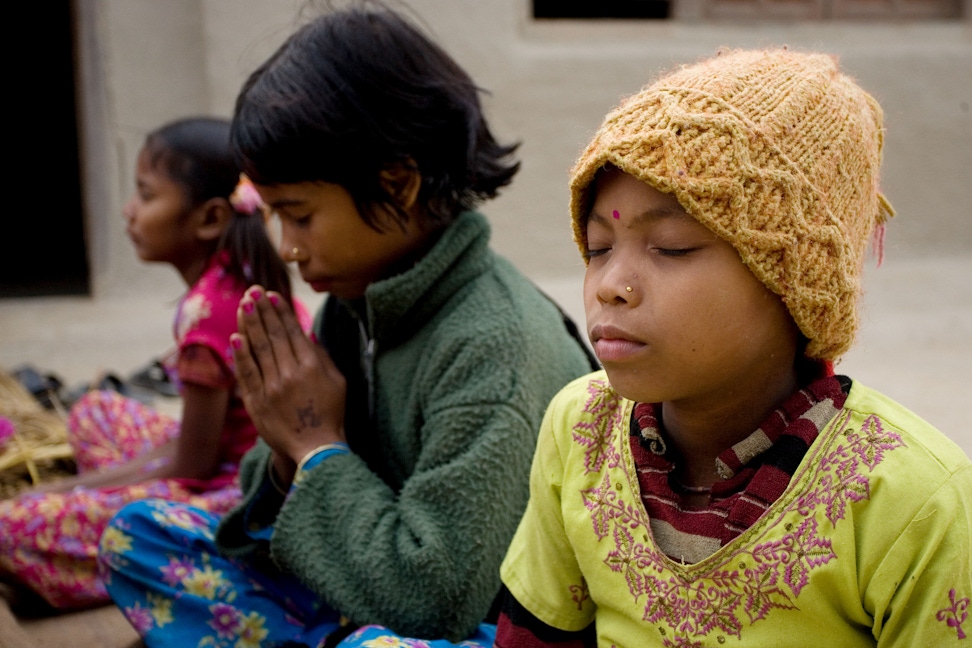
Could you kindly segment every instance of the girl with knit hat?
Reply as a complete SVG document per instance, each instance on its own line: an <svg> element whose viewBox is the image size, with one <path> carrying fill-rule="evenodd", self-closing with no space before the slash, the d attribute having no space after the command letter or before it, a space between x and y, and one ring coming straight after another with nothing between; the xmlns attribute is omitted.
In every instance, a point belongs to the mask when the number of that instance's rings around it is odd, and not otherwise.
<svg viewBox="0 0 972 648"><path fill-rule="evenodd" d="M863 266L869 240L880 242L891 209L877 189L883 131L880 105L839 70L832 56L775 50L729 52L676 71L622 102L605 120L573 169L570 186L574 235L587 265L584 289L588 334L605 370L571 382L552 402L544 418L532 469L530 501L501 569L505 593L496 646L714 646L719 645L946 646L972 635L972 464L959 447L903 406L832 369L854 339Z"/></svg>

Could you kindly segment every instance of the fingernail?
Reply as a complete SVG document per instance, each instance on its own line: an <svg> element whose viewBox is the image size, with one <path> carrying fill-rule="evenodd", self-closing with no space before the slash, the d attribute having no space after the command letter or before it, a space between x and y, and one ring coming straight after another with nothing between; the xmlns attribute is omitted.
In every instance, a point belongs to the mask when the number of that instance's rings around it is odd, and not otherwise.
<svg viewBox="0 0 972 648"><path fill-rule="evenodd" d="M230 338L230 342L234 350L240 350L242 345L242 341L239 337L234 335Z"/></svg>
<svg viewBox="0 0 972 648"><path fill-rule="evenodd" d="M269 301L275 306L277 306L279 302L279 297L276 293L272 293L268 295L268 297Z"/></svg>
<svg viewBox="0 0 972 648"><path fill-rule="evenodd" d="M252 314L254 310L254 303L251 301L247 301L242 304L243 311L247 314Z"/></svg>
<svg viewBox="0 0 972 648"><path fill-rule="evenodd" d="M258 301L261 299L263 295L261 291L257 289L255 289L251 291L251 297L254 301Z"/></svg>

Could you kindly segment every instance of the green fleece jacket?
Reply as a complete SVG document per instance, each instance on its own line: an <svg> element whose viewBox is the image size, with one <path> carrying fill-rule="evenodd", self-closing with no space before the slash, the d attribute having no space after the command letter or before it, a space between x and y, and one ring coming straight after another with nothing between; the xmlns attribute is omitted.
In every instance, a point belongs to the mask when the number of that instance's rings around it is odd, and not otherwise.
<svg viewBox="0 0 972 648"><path fill-rule="evenodd" d="M548 401L569 381L592 370L583 346L569 331L558 308L507 261L488 248L489 227L484 217L469 211L448 226L428 255L407 271L369 286L362 301L351 303L329 297L318 316L314 330L348 380L345 426L352 453L327 459L311 471L282 504L274 520L268 555L282 570L295 574L324 600L357 624L380 623L405 636L459 640L481 623L500 587L499 566L528 500L530 465L540 424ZM269 448L261 441L245 458L240 472L244 501L220 523L216 541L227 555L258 557L268 548L246 534L247 509L276 511L280 498L266 482Z"/></svg>

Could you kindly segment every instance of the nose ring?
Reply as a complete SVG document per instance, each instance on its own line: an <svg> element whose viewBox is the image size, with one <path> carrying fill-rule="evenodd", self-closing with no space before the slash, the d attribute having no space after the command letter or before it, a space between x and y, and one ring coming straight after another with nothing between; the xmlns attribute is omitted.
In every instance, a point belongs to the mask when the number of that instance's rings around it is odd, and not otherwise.
<svg viewBox="0 0 972 648"><path fill-rule="evenodd" d="M626 286L626 292L631 293L633 290L634 289L630 286Z"/></svg>

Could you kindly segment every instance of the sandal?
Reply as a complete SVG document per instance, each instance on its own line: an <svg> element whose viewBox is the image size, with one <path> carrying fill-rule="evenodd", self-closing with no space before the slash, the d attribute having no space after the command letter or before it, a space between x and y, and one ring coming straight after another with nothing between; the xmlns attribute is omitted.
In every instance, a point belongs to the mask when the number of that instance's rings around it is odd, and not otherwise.
<svg viewBox="0 0 972 648"><path fill-rule="evenodd" d="M64 412L64 399L61 393L63 382L59 377L51 373L43 373L31 365L24 365L13 370L11 374L45 409L53 411Z"/></svg>
<svg viewBox="0 0 972 648"><path fill-rule="evenodd" d="M129 376L128 383L134 386L153 391L167 397L179 397L178 387L171 381L167 372L164 366L160 360L154 360L147 366Z"/></svg>
<svg viewBox="0 0 972 648"><path fill-rule="evenodd" d="M110 372L101 374L91 383L81 384L65 392L64 401L68 408L90 391L113 391L120 395L140 402L146 405L152 405L154 401L154 393L144 388L127 383L115 374Z"/></svg>

